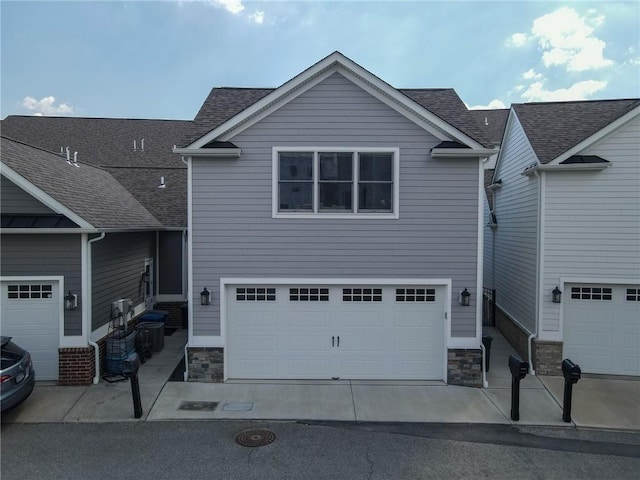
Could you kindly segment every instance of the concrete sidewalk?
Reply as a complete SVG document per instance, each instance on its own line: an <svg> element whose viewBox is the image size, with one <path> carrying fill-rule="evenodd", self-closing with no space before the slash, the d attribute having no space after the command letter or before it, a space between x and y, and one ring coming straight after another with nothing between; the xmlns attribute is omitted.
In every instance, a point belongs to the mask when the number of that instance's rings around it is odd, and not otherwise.
<svg viewBox="0 0 640 480"><path fill-rule="evenodd" d="M142 419L134 419L130 382L110 383L103 382L89 387L61 387L38 384L31 397L23 404L3 417L2 423L61 422L87 422L238 419L251 420L304 420L389 422L482 423L640 430L640 381L583 378L574 387L572 423L562 422L563 378L527 376L520 384L520 420L515 422L510 419L511 397L511 378L506 359L515 352L496 330L485 329L494 337L488 378L489 388L484 389L446 385L441 382L297 381L232 382L221 384L166 381L183 356L186 333L180 330L165 339L165 349L142 365L139 374L143 412Z"/></svg>

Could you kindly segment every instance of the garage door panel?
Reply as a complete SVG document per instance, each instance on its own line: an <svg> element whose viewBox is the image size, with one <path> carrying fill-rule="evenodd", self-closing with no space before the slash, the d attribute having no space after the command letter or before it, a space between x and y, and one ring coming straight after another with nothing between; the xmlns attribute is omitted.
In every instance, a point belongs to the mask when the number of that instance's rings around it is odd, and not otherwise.
<svg viewBox="0 0 640 480"><path fill-rule="evenodd" d="M627 288L637 288L637 286L619 285L595 285L575 284L565 286L569 293L564 306L563 324L563 357L571 359L580 365L583 372L620 375L640 375L640 302L627 300ZM605 288L611 289L609 298L603 299L597 295ZM580 299L575 293L579 287Z"/></svg>
<svg viewBox="0 0 640 480"><path fill-rule="evenodd" d="M325 291L312 300L311 291L300 285L277 286L277 300L263 303L235 300L235 289L247 286L231 286L227 292L227 378L279 378L302 379L307 378L398 379L441 379L444 371L444 287L432 288L430 294L437 301L402 303L396 301L396 287L374 287L375 291L366 287L343 286L321 287ZM274 353L281 357L277 365L269 358L261 358L263 352L250 350L259 346L240 339L244 336L256 336L255 328L267 328L261 334L276 332L277 340ZM267 307L271 313L262 312L263 322L250 321L245 317L260 315L261 306Z"/></svg>

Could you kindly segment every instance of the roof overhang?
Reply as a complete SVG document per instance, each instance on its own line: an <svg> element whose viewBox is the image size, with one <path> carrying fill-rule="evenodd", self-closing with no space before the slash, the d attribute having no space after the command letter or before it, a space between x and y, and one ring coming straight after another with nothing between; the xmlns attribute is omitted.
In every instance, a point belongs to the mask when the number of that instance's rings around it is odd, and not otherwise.
<svg viewBox="0 0 640 480"><path fill-rule="evenodd" d="M441 140L455 140L474 149L484 148L481 144L443 120L365 69L338 52L334 52L276 89L241 112L217 127L183 149L175 149L174 152L187 155L212 156L208 154L196 154L193 150L200 150L212 141L227 141L259 121L336 72L341 74L370 94Z"/></svg>
<svg viewBox="0 0 640 480"><path fill-rule="evenodd" d="M473 148L475 149L467 148L433 148L431 151L432 158L486 158L499 153L499 149Z"/></svg>
<svg viewBox="0 0 640 480"><path fill-rule="evenodd" d="M80 229L84 229L88 231L95 231L94 225L92 225L69 208L58 201L45 192L9 167L3 161L2 166L2 174L13 183L41 202L55 212L65 216L80 227Z"/></svg>
<svg viewBox="0 0 640 480"><path fill-rule="evenodd" d="M184 156L199 157L228 158L239 158L241 154L241 148L206 148L188 147L186 148L174 148L173 153L179 154Z"/></svg>
<svg viewBox="0 0 640 480"><path fill-rule="evenodd" d="M607 161L606 163L577 163L553 165L545 164L538 164L524 170L521 175L526 176L530 176L540 171L601 171L611 166L611 163Z"/></svg>

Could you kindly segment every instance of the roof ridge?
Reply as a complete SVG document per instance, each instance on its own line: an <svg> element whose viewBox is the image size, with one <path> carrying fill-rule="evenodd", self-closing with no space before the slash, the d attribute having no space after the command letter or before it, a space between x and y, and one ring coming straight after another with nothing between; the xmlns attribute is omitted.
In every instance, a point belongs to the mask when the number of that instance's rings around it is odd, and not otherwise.
<svg viewBox="0 0 640 480"><path fill-rule="evenodd" d="M65 119L88 120L103 120L126 121L139 121L162 122L180 122L187 123L192 122L192 120L180 119L163 119L141 118L119 117L93 117L73 116L69 116L27 115L8 115L3 121L10 118L24 118L47 119Z"/></svg>
<svg viewBox="0 0 640 480"><path fill-rule="evenodd" d="M512 103L512 106L517 105L547 105L570 104L597 103L631 101L636 102L640 101L640 98L632 97L626 98L616 98L600 99L578 100L564 100L556 101L536 102L532 102Z"/></svg>

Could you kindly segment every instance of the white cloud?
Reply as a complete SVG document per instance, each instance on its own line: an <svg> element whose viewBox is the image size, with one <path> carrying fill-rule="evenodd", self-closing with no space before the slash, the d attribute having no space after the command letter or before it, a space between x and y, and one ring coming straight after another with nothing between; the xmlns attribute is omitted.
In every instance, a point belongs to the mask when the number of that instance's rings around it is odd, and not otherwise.
<svg viewBox="0 0 640 480"><path fill-rule="evenodd" d="M606 43L594 35L594 27L601 26L604 22L605 17L596 15L591 9L586 16L580 16L574 9L567 7L562 7L551 13L534 19L531 31L533 37L537 39L539 47L543 50L542 59L545 66L565 66L567 70L577 72L599 68L613 64L615 62L604 57L604 50Z"/></svg>
<svg viewBox="0 0 640 480"><path fill-rule="evenodd" d="M542 74L538 73L536 73L533 69L529 69L528 71L523 73L522 77L527 80L537 79L542 77Z"/></svg>
<svg viewBox="0 0 640 480"><path fill-rule="evenodd" d="M508 107L505 104L505 103L498 99L495 99L491 101L490 100L489 104L484 106L480 105L469 107L470 110L477 110L498 109L503 109Z"/></svg>
<svg viewBox="0 0 640 480"><path fill-rule="evenodd" d="M507 41L507 45L516 47L520 47L522 46L527 42L528 38L526 34L522 33L516 33L512 35L511 36Z"/></svg>
<svg viewBox="0 0 640 480"><path fill-rule="evenodd" d="M586 100L595 93L607 87L607 81L587 80L578 82L568 88L563 88L555 90L546 90L543 82L533 82L520 96L529 102L540 101L557 101Z"/></svg>
<svg viewBox="0 0 640 480"><path fill-rule="evenodd" d="M70 105L66 103L62 103L58 105L55 104L55 97L51 96L45 97L39 100L29 96L27 96L22 101L22 106L28 110L32 111L34 116L46 116L69 115L74 113L74 108Z"/></svg>
<svg viewBox="0 0 640 480"><path fill-rule="evenodd" d="M262 25L264 21L265 13L264 11L257 11L250 15L249 14L249 18L257 24Z"/></svg>
<svg viewBox="0 0 640 480"><path fill-rule="evenodd" d="M245 9L244 5L242 4L242 0L212 0L212 3L219 5L226 9L228 11L234 14L237 14L241 12Z"/></svg>

